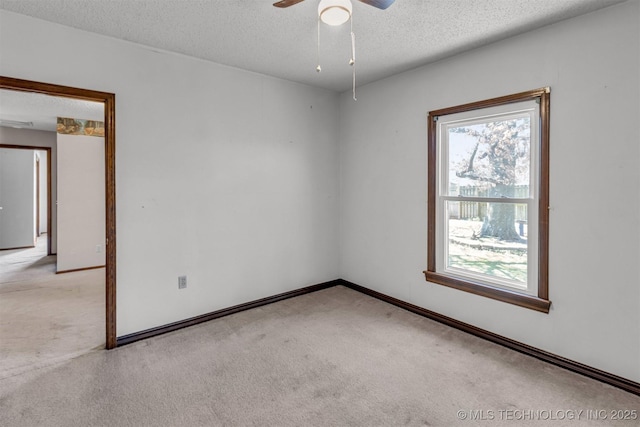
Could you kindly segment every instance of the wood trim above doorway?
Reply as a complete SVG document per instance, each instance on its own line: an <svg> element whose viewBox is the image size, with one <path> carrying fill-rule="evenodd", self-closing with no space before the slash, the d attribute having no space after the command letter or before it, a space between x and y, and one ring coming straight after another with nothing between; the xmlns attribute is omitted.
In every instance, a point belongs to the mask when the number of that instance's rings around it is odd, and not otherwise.
<svg viewBox="0 0 640 427"><path fill-rule="evenodd" d="M116 348L116 241L115 178L115 94L111 93L77 88L0 76L0 89L37 93L89 101L100 102L104 103L105 143L105 155L106 227L106 284L105 288L106 308L106 349Z"/></svg>

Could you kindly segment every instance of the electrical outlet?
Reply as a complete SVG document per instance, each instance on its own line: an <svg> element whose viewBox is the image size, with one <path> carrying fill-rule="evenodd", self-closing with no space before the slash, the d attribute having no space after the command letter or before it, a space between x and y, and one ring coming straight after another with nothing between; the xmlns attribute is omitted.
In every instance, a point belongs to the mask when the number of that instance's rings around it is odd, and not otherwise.
<svg viewBox="0 0 640 427"><path fill-rule="evenodd" d="M179 276L178 279L178 289L185 289L187 286L187 276L185 275L183 276Z"/></svg>

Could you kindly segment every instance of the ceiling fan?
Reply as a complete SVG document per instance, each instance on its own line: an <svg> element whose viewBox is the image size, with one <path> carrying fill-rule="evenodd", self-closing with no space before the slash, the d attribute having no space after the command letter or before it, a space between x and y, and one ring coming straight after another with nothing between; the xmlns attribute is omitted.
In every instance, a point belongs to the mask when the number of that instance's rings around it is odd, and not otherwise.
<svg viewBox="0 0 640 427"><path fill-rule="evenodd" d="M352 16L352 5L350 0L320 0L318 7L318 64L316 68L317 72L321 72L320 59L320 22L333 26L338 26L343 24L350 20ZM356 100L356 95L355 91L356 87L355 58L355 35L353 31L353 21L351 21L351 40L352 54L348 64L353 67L353 99ZM396 0L358 0L362 3L384 10L393 4ZM305 0L282 0L272 5L279 8L288 8Z"/></svg>
<svg viewBox="0 0 640 427"><path fill-rule="evenodd" d="M320 0L318 8L319 19L323 22L329 25L336 26L340 25L348 21L351 17L352 9L352 5L350 0ZM395 0L359 0L360 2L383 10L386 9L393 4ZM287 8L305 0L282 0L273 4L273 6L280 8Z"/></svg>
<svg viewBox="0 0 640 427"><path fill-rule="evenodd" d="M393 4L395 0L358 0L361 2L380 9L386 9ZM282 0L273 4L273 6L281 8L286 8L294 5L305 0Z"/></svg>

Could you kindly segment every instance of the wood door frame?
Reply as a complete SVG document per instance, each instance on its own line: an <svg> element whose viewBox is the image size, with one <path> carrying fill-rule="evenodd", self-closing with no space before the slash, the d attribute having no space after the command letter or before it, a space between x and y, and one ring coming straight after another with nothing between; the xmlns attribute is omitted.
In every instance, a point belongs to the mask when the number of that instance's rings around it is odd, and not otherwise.
<svg viewBox="0 0 640 427"><path fill-rule="evenodd" d="M115 178L115 94L111 93L71 87L0 76L0 89L5 89L26 92L30 92L96 102L102 102L104 106L105 140L105 165L106 251L105 303L106 309L106 348L111 349L116 347L116 252L116 207Z"/></svg>
<svg viewBox="0 0 640 427"><path fill-rule="evenodd" d="M52 148L50 147L31 146L7 144L0 144L0 148L11 149L23 149L37 151L47 151L47 255L53 255L52 248L52 177L52 173L51 169L52 165ZM39 217L39 208L37 217ZM39 218L36 220L39 222ZM39 224L38 225L38 231L39 229ZM39 189L39 182L38 187Z"/></svg>

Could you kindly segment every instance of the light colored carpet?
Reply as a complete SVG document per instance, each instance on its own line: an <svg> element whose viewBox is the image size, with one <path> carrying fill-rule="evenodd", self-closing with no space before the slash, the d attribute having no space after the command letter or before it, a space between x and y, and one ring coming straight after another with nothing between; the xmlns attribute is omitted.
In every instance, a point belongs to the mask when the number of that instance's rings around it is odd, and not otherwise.
<svg viewBox="0 0 640 427"><path fill-rule="evenodd" d="M56 268L56 256L47 256L47 237L44 235L37 238L36 248L29 248L0 251L0 292L10 284L19 282L24 283L32 279L37 279L50 274L55 274Z"/></svg>
<svg viewBox="0 0 640 427"><path fill-rule="evenodd" d="M588 419L586 411L619 409L640 410L640 397L556 367L413 314L344 287L338 286L240 313L112 350L95 351L58 365L0 380L0 426L382 426L405 425L415 426L524 425L584 426L615 425L631 426L635 423ZM579 419L548 421L550 410L556 417L583 410ZM462 416L483 417L484 421L461 420ZM524 411L529 411L526 420L508 420L509 416L524 418Z"/></svg>
<svg viewBox="0 0 640 427"><path fill-rule="evenodd" d="M6 251L0 252L0 379L10 377L30 370L61 362L104 346L105 338L105 289L104 269L98 269L55 275L55 256L46 256L46 236L38 238L37 248Z"/></svg>

